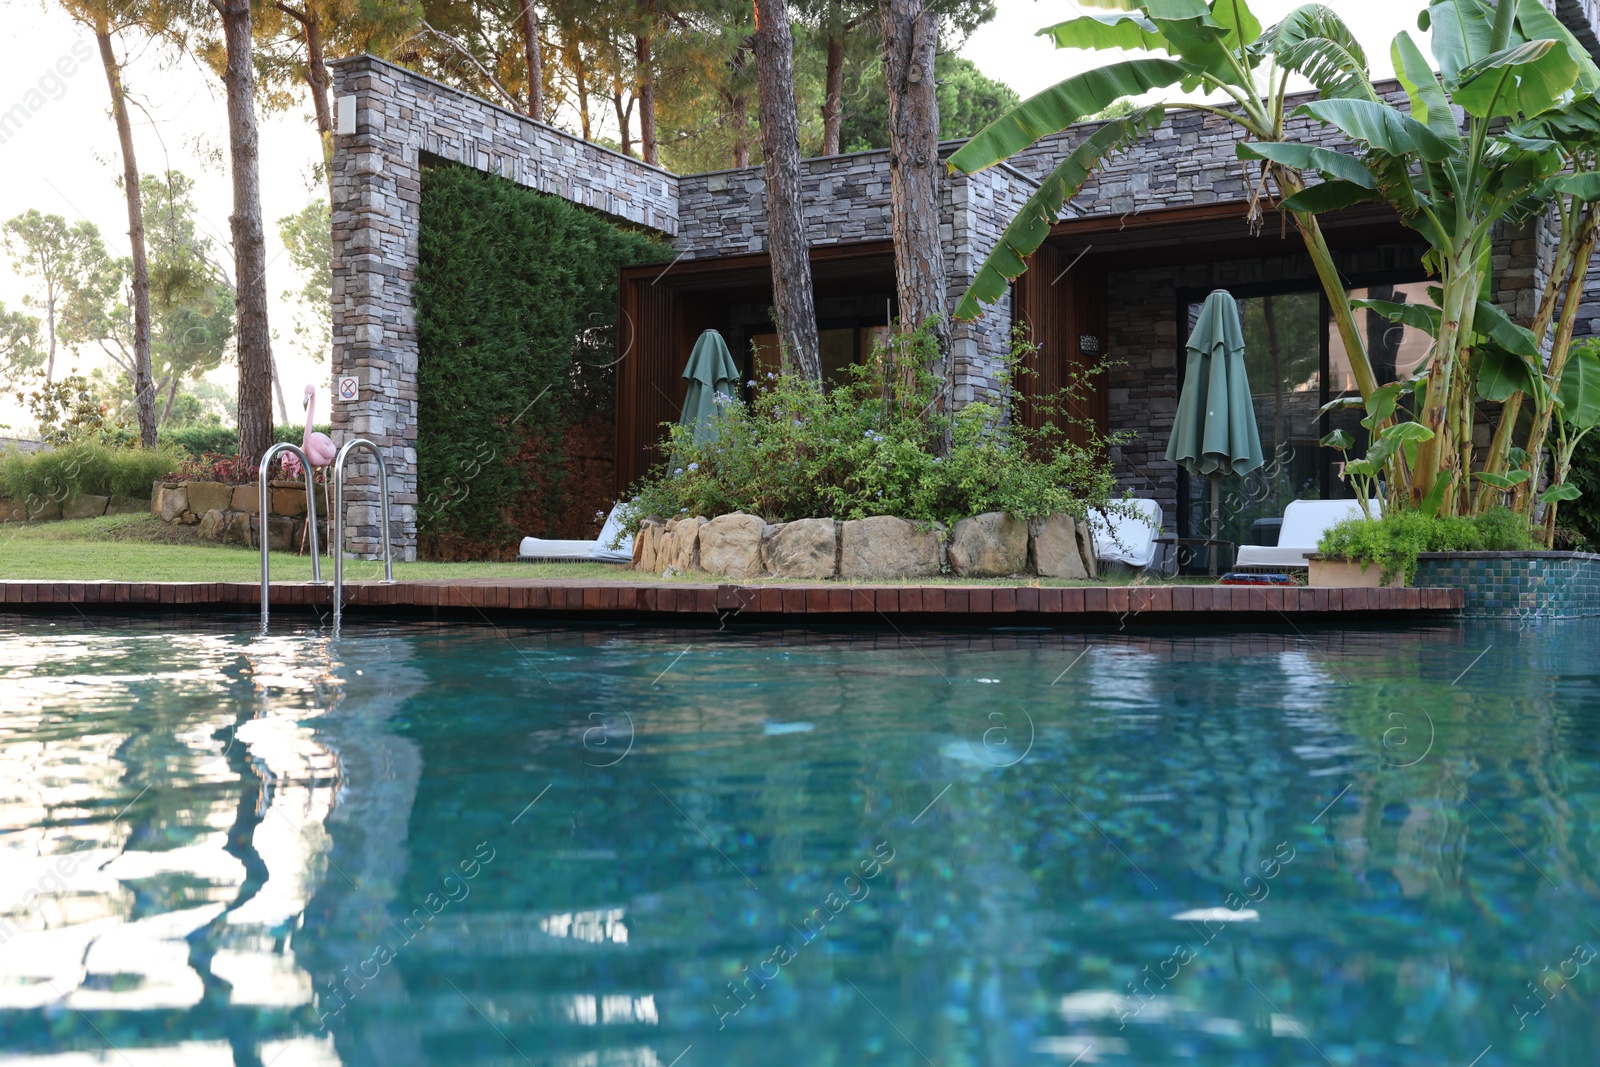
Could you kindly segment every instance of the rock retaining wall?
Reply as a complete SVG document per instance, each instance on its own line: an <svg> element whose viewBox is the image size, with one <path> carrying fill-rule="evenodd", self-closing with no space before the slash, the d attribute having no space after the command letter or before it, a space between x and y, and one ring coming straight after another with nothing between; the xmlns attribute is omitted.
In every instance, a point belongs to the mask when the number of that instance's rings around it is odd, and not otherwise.
<svg viewBox="0 0 1600 1067"><path fill-rule="evenodd" d="M156 482L148 506L152 515L170 524L197 525L202 536L219 542L259 547L259 485L255 483L236 486L215 482ZM295 550L306 539L306 493L302 482L272 481L268 483L267 541L272 550ZM327 533L331 519L328 486L324 483L316 485L316 504L321 533Z"/></svg>
<svg viewBox="0 0 1600 1067"><path fill-rule="evenodd" d="M923 578L949 572L961 577L986 578L1031 574L1049 577L1092 578L1097 574L1089 531L1066 513L1031 523L1009 513L993 512L961 520L948 530L938 524L922 525L889 515L840 522L830 518L810 518L775 524L745 513L644 522L634 540L633 569L662 574L709 574L744 580L765 577L818 580L835 578L873 580Z"/></svg>
<svg viewBox="0 0 1600 1067"><path fill-rule="evenodd" d="M19 521L44 521L91 518L106 515L141 513L149 507L149 501L142 499L81 494L65 500L54 499L21 501L0 497L0 522Z"/></svg>

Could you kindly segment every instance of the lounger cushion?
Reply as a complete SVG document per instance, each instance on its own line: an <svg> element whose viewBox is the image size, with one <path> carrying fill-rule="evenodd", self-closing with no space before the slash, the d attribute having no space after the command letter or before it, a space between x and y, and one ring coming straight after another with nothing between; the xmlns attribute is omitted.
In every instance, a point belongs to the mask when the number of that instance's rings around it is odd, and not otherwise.
<svg viewBox="0 0 1600 1067"><path fill-rule="evenodd" d="M1362 513L1359 502L1353 499L1339 500L1296 500L1286 506L1277 547L1241 546L1238 550L1235 565L1239 567L1304 567L1308 565L1307 556L1314 553L1324 533L1334 525L1349 518L1361 517ZM1381 500L1369 500L1368 505L1374 516L1381 514Z"/></svg>
<svg viewBox="0 0 1600 1067"><path fill-rule="evenodd" d="M1136 510L1134 515L1107 515L1101 512L1090 512L1088 521L1092 531L1096 559L1109 562L1118 561L1136 568L1147 568L1154 560L1156 552L1155 538L1159 536L1163 520L1162 508L1155 500L1135 499L1127 502Z"/></svg>

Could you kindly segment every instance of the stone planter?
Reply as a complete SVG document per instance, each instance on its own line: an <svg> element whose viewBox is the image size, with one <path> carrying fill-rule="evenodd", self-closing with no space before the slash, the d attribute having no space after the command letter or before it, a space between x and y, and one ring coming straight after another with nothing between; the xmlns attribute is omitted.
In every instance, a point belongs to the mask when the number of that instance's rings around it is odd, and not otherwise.
<svg viewBox="0 0 1600 1067"><path fill-rule="evenodd" d="M1560 619L1600 616L1600 555L1575 552L1534 551L1530 552L1484 552L1422 553L1418 560L1416 587L1458 587L1466 594L1465 616L1502 618Z"/></svg>
<svg viewBox="0 0 1600 1067"><path fill-rule="evenodd" d="M1404 574L1398 574L1388 583L1382 583L1382 567L1375 563L1364 565L1350 560L1324 558L1318 555L1310 555L1308 559L1308 584L1313 587L1362 588L1405 588Z"/></svg>
<svg viewBox="0 0 1600 1067"><path fill-rule="evenodd" d="M233 486L221 482L155 482L149 511L167 523L197 524L202 537L219 542L259 547L259 518L260 486L255 483ZM303 481L268 481L268 542L273 550L297 550L303 536L306 512L306 496ZM328 508L329 489L325 483L317 483L314 491L318 509L319 540L325 539L330 515Z"/></svg>

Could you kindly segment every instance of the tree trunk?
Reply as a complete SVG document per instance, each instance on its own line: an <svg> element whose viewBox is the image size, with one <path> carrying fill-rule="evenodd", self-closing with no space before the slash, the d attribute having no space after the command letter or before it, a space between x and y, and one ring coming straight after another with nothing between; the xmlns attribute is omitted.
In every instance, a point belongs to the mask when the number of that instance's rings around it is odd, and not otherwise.
<svg viewBox="0 0 1600 1067"><path fill-rule="evenodd" d="M234 205L230 225L234 245L237 286L237 335L239 456L242 463L254 464L273 442L271 398L272 362L270 329L267 314L266 258L260 199L258 130L255 115L252 22L249 0L211 0L223 18L227 60L224 75L226 89Z"/></svg>
<svg viewBox="0 0 1600 1067"><path fill-rule="evenodd" d="M756 0L756 31L754 36L758 89L758 121L764 158L764 174L774 301L783 367L818 383L822 381L818 333L801 192L798 124L792 67L792 40L787 0Z"/></svg>
<svg viewBox="0 0 1600 1067"><path fill-rule="evenodd" d="M750 144L747 130L748 122L748 97L742 93L732 96L730 103L730 117L736 131L732 147L733 163L734 167L747 167L750 162Z"/></svg>
<svg viewBox="0 0 1600 1067"><path fill-rule="evenodd" d="M179 385L179 375L175 373L170 376L169 383L164 383L166 387L166 399L160 421L163 425L169 419Z"/></svg>
<svg viewBox="0 0 1600 1067"><path fill-rule="evenodd" d="M640 129L641 151L643 161L652 165L658 164L658 146L655 107L655 85L652 50L654 22L654 0L647 0L644 6L644 24L636 38L636 73L638 80L638 99L640 106Z"/></svg>
<svg viewBox="0 0 1600 1067"><path fill-rule="evenodd" d="M272 383L277 407L279 423L287 423L289 419L281 382L281 377L278 372L275 355L272 361Z"/></svg>
<svg viewBox="0 0 1600 1067"><path fill-rule="evenodd" d="M123 160L123 173L131 249L131 281L134 319L133 354L133 382L141 445L153 449L157 443L157 424L154 408L154 390L151 372L151 336L148 268L139 174L119 66L114 55L108 26L102 22L96 26L96 37L112 100L112 110Z"/></svg>
<svg viewBox="0 0 1600 1067"><path fill-rule="evenodd" d="M622 91L619 87L614 89L612 97L615 112L619 126L619 143L622 154L632 157L631 122L631 114L634 102L631 98L624 108Z"/></svg>
<svg viewBox="0 0 1600 1067"><path fill-rule="evenodd" d="M588 71L582 52L582 45L573 26L568 36L571 42L568 52L568 60L572 70L575 82L582 138L586 141L593 141L589 105Z"/></svg>
<svg viewBox="0 0 1600 1067"><path fill-rule="evenodd" d="M536 120L543 121L543 69L540 45L540 22L533 0L521 0L521 25L528 82L528 100L527 113Z"/></svg>
<svg viewBox="0 0 1600 1067"><path fill-rule="evenodd" d="M888 109L891 217L901 330L915 330L931 320L939 342L939 357L946 383L945 404L949 403L948 387L953 379L945 315L945 265L939 234L938 135L939 123L934 71L939 16L925 9L922 0L878 0L883 29L883 63Z"/></svg>
<svg viewBox="0 0 1600 1067"><path fill-rule="evenodd" d="M307 2L307 19L304 24L308 56L307 79L313 101L317 126L323 146L324 162L329 171L331 181L334 127L329 98L330 79L325 63L325 49L320 21L313 6Z"/></svg>
<svg viewBox="0 0 1600 1067"><path fill-rule="evenodd" d="M842 87L844 56L844 42L842 32L831 32L827 36L826 53L825 95L822 109L823 125L822 155L836 155L841 151L840 140L840 131L842 120Z"/></svg>

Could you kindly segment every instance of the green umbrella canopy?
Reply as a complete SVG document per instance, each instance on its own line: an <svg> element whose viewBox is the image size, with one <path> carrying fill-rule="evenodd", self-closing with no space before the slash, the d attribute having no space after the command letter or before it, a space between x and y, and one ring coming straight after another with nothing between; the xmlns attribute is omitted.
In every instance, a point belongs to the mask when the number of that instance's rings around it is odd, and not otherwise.
<svg viewBox="0 0 1600 1067"><path fill-rule="evenodd" d="M688 385L679 421L681 426L692 427L694 443L698 444L715 438L718 432L716 394L734 397L740 396L739 372L720 333L712 328L702 333L696 342L682 375Z"/></svg>
<svg viewBox="0 0 1600 1067"><path fill-rule="evenodd" d="M1264 461L1244 359L1244 342L1236 301L1226 290L1215 290L1207 296L1187 344L1186 374L1166 458L1198 475L1246 474L1262 465Z"/></svg>

